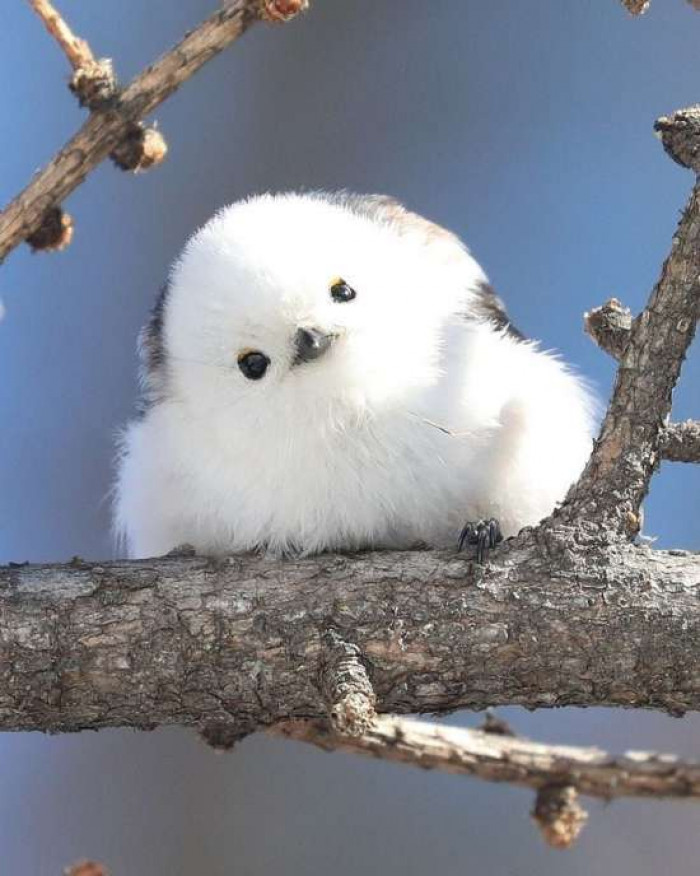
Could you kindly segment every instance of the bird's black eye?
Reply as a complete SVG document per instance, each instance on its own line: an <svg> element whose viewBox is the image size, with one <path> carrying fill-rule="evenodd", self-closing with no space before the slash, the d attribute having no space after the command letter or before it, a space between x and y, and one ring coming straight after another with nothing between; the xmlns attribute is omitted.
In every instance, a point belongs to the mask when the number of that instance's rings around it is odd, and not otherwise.
<svg viewBox="0 0 700 876"><path fill-rule="evenodd" d="M330 293L334 302L339 303L343 303L351 301L356 298L357 292L343 280L340 278L333 282L330 288Z"/></svg>
<svg viewBox="0 0 700 876"><path fill-rule="evenodd" d="M258 380L263 377L270 363L270 359L263 353L259 351L248 351L239 355L237 360L239 368L246 378L253 380Z"/></svg>

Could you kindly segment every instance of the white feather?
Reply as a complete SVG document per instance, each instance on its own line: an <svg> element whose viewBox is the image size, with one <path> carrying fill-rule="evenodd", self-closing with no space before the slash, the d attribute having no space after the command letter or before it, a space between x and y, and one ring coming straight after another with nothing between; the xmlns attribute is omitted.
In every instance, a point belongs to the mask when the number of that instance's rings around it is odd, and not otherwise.
<svg viewBox="0 0 700 876"><path fill-rule="evenodd" d="M477 287L486 277L466 249L447 235L434 238L388 220L374 220L322 196L266 195L225 208L193 237L173 270L162 323L165 363L150 383L159 397L124 433L116 493L115 526L135 558L162 554L184 542L201 552L217 554L261 548L277 553L364 547L408 547L417 542L451 547L465 521L495 516L508 536L548 515L581 470L591 447L592 399L585 386L557 358L483 320L464 318L474 311ZM303 326L341 335L319 360L292 366L294 332ZM269 369L261 380L248 380L237 366L237 356L246 349L263 351L270 359ZM358 292L352 302L334 303L328 288L340 276Z"/></svg>

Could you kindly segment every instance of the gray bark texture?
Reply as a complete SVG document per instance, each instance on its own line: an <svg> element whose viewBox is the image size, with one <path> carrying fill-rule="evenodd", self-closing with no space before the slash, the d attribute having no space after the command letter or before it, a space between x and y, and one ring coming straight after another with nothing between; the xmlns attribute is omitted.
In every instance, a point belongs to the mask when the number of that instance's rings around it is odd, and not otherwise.
<svg viewBox="0 0 700 876"><path fill-rule="evenodd" d="M515 703L531 707L563 705L611 705L660 708L677 714L700 707L700 563L693 553L656 551L616 541L581 545L577 528L539 528L503 545L486 568L447 552L381 552L280 562L240 555L223 562L201 558L174 558L95 565L33 566L0 570L0 728L70 730L111 726L228 725L237 736L288 718L321 718L327 715L327 631L352 642L364 659L380 712L446 712Z"/></svg>

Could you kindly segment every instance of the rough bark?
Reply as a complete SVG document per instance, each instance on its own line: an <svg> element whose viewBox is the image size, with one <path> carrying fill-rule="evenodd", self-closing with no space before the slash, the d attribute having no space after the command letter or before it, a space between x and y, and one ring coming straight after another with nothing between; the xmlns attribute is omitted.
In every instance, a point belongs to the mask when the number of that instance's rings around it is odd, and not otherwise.
<svg viewBox="0 0 700 876"><path fill-rule="evenodd" d="M610 705L661 708L676 714L700 707L700 562L688 552L663 552L621 543L579 546L577 529L533 530L504 545L486 568L448 552L368 553L351 556L332 555L282 563L244 555L223 563L201 558L178 558L94 565L30 566L0 570L0 728L74 730L86 727L227 723L241 734L291 717L322 718L328 714L323 679L326 631L333 630L362 653L381 712L441 712L514 703L532 707L563 705Z"/></svg>

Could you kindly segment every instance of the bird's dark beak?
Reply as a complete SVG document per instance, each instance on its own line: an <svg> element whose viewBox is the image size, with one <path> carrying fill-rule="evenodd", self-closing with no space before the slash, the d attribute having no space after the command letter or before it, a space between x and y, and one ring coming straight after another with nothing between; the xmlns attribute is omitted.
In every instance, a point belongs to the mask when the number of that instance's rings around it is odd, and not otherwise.
<svg viewBox="0 0 700 876"><path fill-rule="evenodd" d="M294 347L294 356L292 364L297 365L305 362L309 362L317 359L327 352L338 335L330 333L325 333L315 328L299 328L296 332L293 339Z"/></svg>

